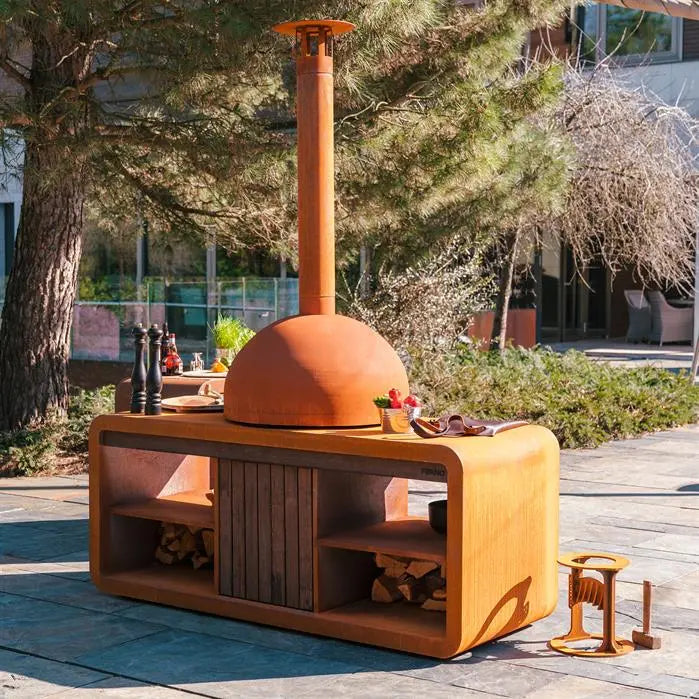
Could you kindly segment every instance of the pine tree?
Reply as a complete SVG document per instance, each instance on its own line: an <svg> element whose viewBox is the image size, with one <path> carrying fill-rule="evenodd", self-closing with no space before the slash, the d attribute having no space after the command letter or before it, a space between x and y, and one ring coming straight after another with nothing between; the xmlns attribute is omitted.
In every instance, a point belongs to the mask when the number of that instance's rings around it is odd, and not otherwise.
<svg viewBox="0 0 699 699"><path fill-rule="evenodd" d="M281 251L294 242L293 78L287 44L269 30L275 22L293 18L334 16L356 22L358 30L337 44L338 236L347 255L367 242L383 255L405 259L422 254L447 239L499 231L520 219L533 206L544 206L559 183L556 154L533 167L533 155L556 145L527 117L554 100L560 77L550 69L519 75L514 66L527 30L554 19L562 4L557 0L495 0L479 10L446 0L363 0L356 2L205 0L195 3L162 0L5 0L0 7L0 67L21 89L0 99L0 121L25 141L24 197L12 272L8 281L0 335L0 428L14 428L66 407L66 370L85 201L97 199L123 210L137 210L173 229L216 235L230 246L256 244Z"/></svg>

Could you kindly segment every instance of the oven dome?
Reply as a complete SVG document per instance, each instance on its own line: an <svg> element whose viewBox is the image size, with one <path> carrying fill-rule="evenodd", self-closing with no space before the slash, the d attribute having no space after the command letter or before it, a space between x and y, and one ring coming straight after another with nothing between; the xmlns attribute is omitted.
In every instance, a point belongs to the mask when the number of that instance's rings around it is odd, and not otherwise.
<svg viewBox="0 0 699 699"><path fill-rule="evenodd" d="M264 328L249 341L233 361L226 378L224 393L224 416L231 421L254 425L294 427L347 427L379 425L379 414L371 399L395 387L405 395L409 392L407 375L401 360L388 342L366 325L344 315L300 315L283 319Z"/></svg>

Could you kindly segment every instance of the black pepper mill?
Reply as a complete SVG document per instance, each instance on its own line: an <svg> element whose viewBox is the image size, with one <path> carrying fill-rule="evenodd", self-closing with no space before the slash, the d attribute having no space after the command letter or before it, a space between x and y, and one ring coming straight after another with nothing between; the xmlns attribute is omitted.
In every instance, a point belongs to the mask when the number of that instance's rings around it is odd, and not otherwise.
<svg viewBox="0 0 699 699"><path fill-rule="evenodd" d="M146 392L145 415L161 415L161 409L162 374L160 364L160 355L162 331L155 323L148 331L148 335L150 339L150 364L146 379Z"/></svg>
<svg viewBox="0 0 699 699"><path fill-rule="evenodd" d="M132 413L143 413L146 405L146 379L145 348L147 332L140 323L133 328L132 333L134 340L135 356L135 360L131 378L131 383L132 389L130 411Z"/></svg>

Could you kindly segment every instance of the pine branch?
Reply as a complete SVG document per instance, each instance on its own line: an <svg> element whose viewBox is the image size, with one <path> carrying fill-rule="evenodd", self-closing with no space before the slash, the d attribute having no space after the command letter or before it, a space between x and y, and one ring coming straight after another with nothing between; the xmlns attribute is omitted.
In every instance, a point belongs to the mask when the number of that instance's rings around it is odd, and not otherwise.
<svg viewBox="0 0 699 699"><path fill-rule="evenodd" d="M26 90L30 89L32 84L29 76L23 73L15 67L14 62L5 55L5 57L0 59L0 67L7 76L20 85Z"/></svg>

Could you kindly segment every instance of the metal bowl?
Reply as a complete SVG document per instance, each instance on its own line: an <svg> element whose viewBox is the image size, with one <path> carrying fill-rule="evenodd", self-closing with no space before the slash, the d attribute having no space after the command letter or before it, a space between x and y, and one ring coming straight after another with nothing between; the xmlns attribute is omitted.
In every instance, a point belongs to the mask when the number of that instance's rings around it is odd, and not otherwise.
<svg viewBox="0 0 699 699"><path fill-rule="evenodd" d="M395 409L389 408L379 408L382 431L389 434L403 434L412 432L410 421L416 417L420 416L422 408L420 407L413 408L409 407Z"/></svg>
<svg viewBox="0 0 699 699"><path fill-rule="evenodd" d="M447 528L447 499L431 501L428 506L430 526L436 531L443 534L446 534Z"/></svg>

